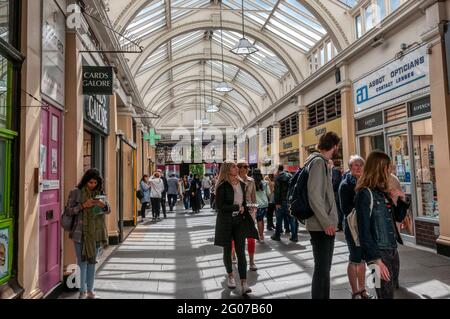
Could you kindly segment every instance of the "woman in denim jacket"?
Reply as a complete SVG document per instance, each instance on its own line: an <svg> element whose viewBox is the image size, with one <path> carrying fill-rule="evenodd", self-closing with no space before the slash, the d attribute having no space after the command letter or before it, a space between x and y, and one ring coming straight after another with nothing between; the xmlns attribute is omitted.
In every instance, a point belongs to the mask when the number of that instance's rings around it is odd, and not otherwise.
<svg viewBox="0 0 450 319"><path fill-rule="evenodd" d="M376 272L380 277L380 285L375 288L379 299L394 299L394 284L393 279L399 271L399 257L397 247L397 242L403 244L395 222L402 222L405 217L409 205L406 202L405 194L399 190L394 190L389 193L389 180L391 160L387 154L379 151L375 151L370 154L366 163L363 175L359 180L356 188L357 192L355 200L355 205L358 223L359 239L362 250L363 257L368 265L375 265ZM370 212L371 198L373 198L373 208Z"/></svg>

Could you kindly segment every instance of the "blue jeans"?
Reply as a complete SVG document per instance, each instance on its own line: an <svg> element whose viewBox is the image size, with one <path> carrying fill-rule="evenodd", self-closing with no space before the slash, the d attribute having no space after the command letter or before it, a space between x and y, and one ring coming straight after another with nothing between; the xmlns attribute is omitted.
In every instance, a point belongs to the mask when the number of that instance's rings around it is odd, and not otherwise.
<svg viewBox="0 0 450 319"><path fill-rule="evenodd" d="M184 207L186 210L189 209L190 203L190 196L189 192L185 192L187 193L184 193L183 201L184 205Z"/></svg>
<svg viewBox="0 0 450 319"><path fill-rule="evenodd" d="M276 238L280 238L280 237L283 232L282 225L283 221L287 219L289 223L291 232L291 239L296 240L298 239L298 231L297 227L296 218L292 216L289 215L288 211L288 207L287 203L283 203L280 208L276 210L276 227L275 236Z"/></svg>
<svg viewBox="0 0 450 319"><path fill-rule="evenodd" d="M95 274L96 265L87 263L82 261L81 252L81 243L75 242L75 248L77 260L77 263L80 269L80 287L79 289L80 293L86 293L87 291L94 292L94 288ZM96 258L98 254L100 247L97 245Z"/></svg>

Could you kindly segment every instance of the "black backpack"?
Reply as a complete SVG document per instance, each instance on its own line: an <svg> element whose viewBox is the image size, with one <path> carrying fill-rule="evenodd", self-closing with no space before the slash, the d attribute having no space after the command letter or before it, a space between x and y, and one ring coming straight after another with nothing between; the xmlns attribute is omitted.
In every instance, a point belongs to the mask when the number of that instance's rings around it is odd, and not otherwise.
<svg viewBox="0 0 450 319"><path fill-rule="evenodd" d="M304 221L312 217L314 213L310 206L308 196L308 190L307 188L309 176L309 166L313 160L320 156L316 156L309 161L305 166L298 171L290 181L289 186L288 192L288 196L289 210L292 216L296 217L304 225ZM327 175L328 175L327 163L324 161Z"/></svg>
<svg viewBox="0 0 450 319"><path fill-rule="evenodd" d="M139 200L141 201L144 197L144 193L140 188L138 191L137 189L136 195L138 199Z"/></svg>

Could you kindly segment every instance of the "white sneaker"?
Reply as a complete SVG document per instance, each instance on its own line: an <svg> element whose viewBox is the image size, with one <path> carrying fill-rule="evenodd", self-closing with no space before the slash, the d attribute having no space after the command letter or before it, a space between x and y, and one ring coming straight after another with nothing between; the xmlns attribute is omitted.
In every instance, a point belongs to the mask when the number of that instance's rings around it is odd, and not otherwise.
<svg viewBox="0 0 450 319"><path fill-rule="evenodd" d="M243 296L247 295L247 294L252 292L252 289L247 285L249 284L245 283L242 286L242 294Z"/></svg>
<svg viewBox="0 0 450 319"><path fill-rule="evenodd" d="M228 276L227 283L228 288L231 289L235 289L236 287L236 282L234 277L232 277Z"/></svg>

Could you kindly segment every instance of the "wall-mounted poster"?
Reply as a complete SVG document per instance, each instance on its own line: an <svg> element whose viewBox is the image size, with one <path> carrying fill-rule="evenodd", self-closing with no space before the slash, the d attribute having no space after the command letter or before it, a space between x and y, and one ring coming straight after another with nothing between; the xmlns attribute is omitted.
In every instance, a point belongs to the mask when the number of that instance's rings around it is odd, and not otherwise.
<svg viewBox="0 0 450 319"><path fill-rule="evenodd" d="M11 261L10 263L11 236L11 229L10 225L6 224L0 224L0 285L10 274L10 269Z"/></svg>
<svg viewBox="0 0 450 319"><path fill-rule="evenodd" d="M51 158L51 162L52 174L57 174L58 168L58 153L57 149L52 148Z"/></svg>

